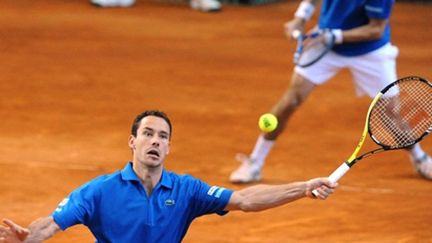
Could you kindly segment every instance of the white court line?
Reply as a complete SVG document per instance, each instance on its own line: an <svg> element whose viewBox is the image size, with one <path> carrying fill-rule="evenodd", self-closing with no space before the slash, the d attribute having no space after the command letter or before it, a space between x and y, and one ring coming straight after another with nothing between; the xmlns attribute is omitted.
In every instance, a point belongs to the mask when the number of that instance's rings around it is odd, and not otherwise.
<svg viewBox="0 0 432 243"><path fill-rule="evenodd" d="M56 169L76 170L95 171L101 171L101 166L82 164L70 163L64 162L66 163L53 162L31 161L18 161L14 162L10 161L0 161L0 165L17 165L31 167L40 167Z"/></svg>
<svg viewBox="0 0 432 243"><path fill-rule="evenodd" d="M379 194L391 194L395 193L395 191L394 189L386 188L373 188L365 186L365 187L342 185L344 186L338 186L340 187L335 190L349 191L354 192L363 192Z"/></svg>
<svg viewBox="0 0 432 243"><path fill-rule="evenodd" d="M345 185L343 186L339 186L335 191L340 190L350 192L359 192L364 193L379 194L383 195L385 194L389 195L391 194L409 196L414 196L429 195L431 191L418 190L414 190L406 188L403 189L399 188L394 189L388 188L376 188L365 185L363 186L349 186Z"/></svg>

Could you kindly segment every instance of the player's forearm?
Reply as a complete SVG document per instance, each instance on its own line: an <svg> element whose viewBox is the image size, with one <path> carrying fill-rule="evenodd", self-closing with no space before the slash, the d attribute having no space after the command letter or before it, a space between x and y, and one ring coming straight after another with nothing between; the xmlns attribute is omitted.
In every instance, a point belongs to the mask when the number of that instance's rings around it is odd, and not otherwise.
<svg viewBox="0 0 432 243"><path fill-rule="evenodd" d="M386 25L387 20L371 20L369 24L348 30L344 30L343 33L343 41L344 43L351 42L359 42L375 40L381 38L384 32Z"/></svg>
<svg viewBox="0 0 432 243"><path fill-rule="evenodd" d="M279 185L260 185L254 186L238 191L242 198L240 205L239 203L240 210L248 212L249 211L259 211L275 207L297 200L306 196L307 186L305 182L296 182L291 184Z"/></svg>
<svg viewBox="0 0 432 243"><path fill-rule="evenodd" d="M60 230L59 226L57 225L51 216L47 217L38 219L31 223L28 228L30 232L28 236L24 242L27 243L37 243L42 242L50 238L51 237Z"/></svg>

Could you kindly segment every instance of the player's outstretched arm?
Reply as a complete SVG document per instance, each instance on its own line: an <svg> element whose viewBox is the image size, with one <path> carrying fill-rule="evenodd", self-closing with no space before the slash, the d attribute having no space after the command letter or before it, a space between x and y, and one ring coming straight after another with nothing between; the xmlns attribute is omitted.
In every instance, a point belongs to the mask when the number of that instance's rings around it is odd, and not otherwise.
<svg viewBox="0 0 432 243"><path fill-rule="evenodd" d="M46 217L38 219L31 223L27 229L15 223L11 220L7 219L3 219L3 223L8 227L0 226L0 243L19 243L17 242L35 243L42 242L47 239L51 237L61 229L55 222L51 216Z"/></svg>
<svg viewBox="0 0 432 243"><path fill-rule="evenodd" d="M331 194L333 193L338 183L332 183L326 178L317 178L303 182L297 182L281 185L260 185L252 186L235 192L234 191L226 208L227 211L240 210L247 212L264 210L276 207L299 199L305 197L315 198L324 200ZM313 196L312 192L315 188L319 193L318 197Z"/></svg>

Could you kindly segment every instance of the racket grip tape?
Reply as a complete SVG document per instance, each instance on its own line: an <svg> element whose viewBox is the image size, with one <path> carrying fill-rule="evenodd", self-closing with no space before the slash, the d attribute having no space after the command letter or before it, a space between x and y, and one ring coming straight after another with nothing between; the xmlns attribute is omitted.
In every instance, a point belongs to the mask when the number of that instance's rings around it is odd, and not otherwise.
<svg viewBox="0 0 432 243"><path fill-rule="evenodd" d="M330 182L334 183L338 181L350 168L350 166L346 163L345 162L339 166L328 178ZM315 188L312 192L312 194L316 197L317 197L319 193L318 192Z"/></svg>

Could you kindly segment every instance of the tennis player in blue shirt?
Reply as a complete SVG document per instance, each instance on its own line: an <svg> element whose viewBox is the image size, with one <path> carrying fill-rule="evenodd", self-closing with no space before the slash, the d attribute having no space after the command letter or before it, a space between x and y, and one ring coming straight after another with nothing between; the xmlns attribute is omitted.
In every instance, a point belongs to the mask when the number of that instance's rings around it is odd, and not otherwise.
<svg viewBox="0 0 432 243"><path fill-rule="evenodd" d="M77 224L82 224L88 227L99 243L110 242L135 243L140 242L153 243L166 243L181 242L185 235L192 221L199 216L215 213L223 215L232 210L253 211L259 211L279 206L304 197L316 198L310 193L315 189L319 191L318 199L325 199L333 192L336 185L329 182L327 178L318 178L303 182L298 182L282 185L258 185L235 191L216 186L211 186L200 180L188 175L179 175L165 170L163 166L164 161L170 150L170 141L172 134L171 122L164 112L154 110L144 112L137 116L133 123L128 144L133 154L132 161L127 163L122 170L108 175L104 175L90 181L74 191L60 203L52 215L35 221L27 228L22 227L7 219L2 220L6 225L0 227L0 242L41 242L51 237L56 233Z"/></svg>
<svg viewBox="0 0 432 243"><path fill-rule="evenodd" d="M396 58L398 54L398 48L391 44L389 20L394 0L303 0L294 15L293 19L285 24L285 32L290 38L295 30L303 31L306 22L312 17L316 5L320 2L320 14L318 24L318 28L322 30L327 29L334 39L335 44L331 51L315 63L307 67L296 66L291 78L291 84L270 112L276 115L280 124L277 129L269 133L260 134L250 155L238 154L237 158L242 164L230 174L230 180L234 183L247 183L260 181L262 167L276 140L283 131L286 123L295 111L304 101L316 86L322 85L334 76L342 69L349 69L352 75L357 95L366 95L373 98L383 88L392 82L397 80L396 67ZM409 151L409 157L416 171L425 179L432 179L432 158L422 149L420 145L416 144Z"/></svg>

